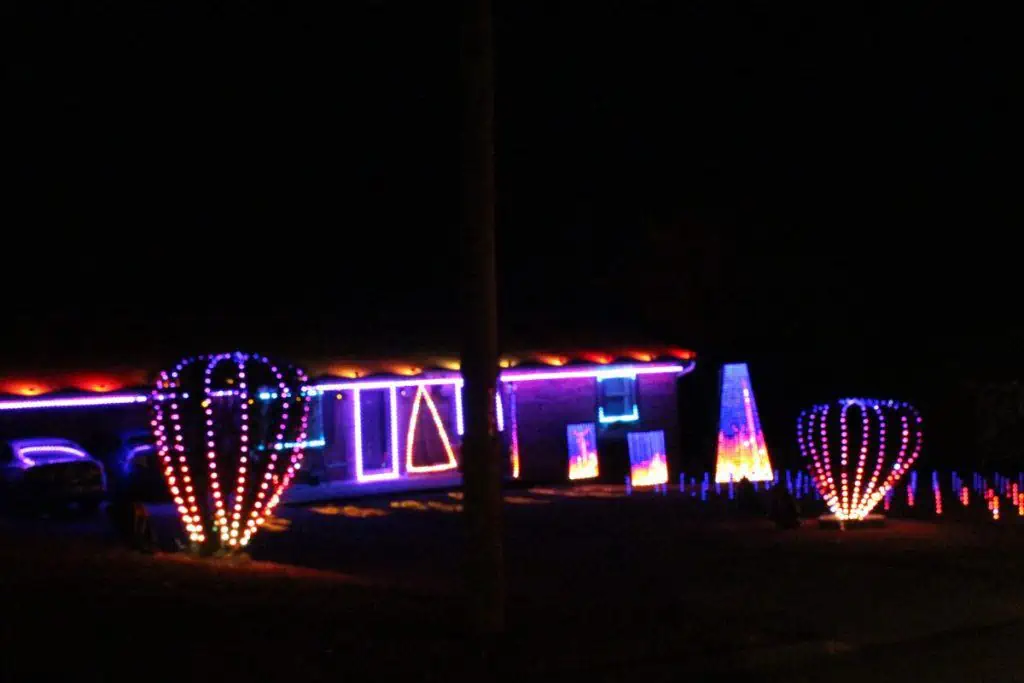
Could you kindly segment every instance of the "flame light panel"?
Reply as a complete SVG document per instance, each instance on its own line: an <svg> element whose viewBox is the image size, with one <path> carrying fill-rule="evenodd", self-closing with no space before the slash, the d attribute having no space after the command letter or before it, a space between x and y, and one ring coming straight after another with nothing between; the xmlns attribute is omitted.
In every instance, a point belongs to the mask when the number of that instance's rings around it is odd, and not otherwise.
<svg viewBox="0 0 1024 683"><path fill-rule="evenodd" d="M747 364L724 364L721 377L721 399L715 481L721 483L746 479L753 482L771 481L774 477L758 414Z"/></svg>
<svg viewBox="0 0 1024 683"><path fill-rule="evenodd" d="M579 424L571 424L566 427L569 457L569 465L568 476L570 480L579 480L596 478L599 474L596 427L594 423L583 423Z"/></svg>
<svg viewBox="0 0 1024 683"><path fill-rule="evenodd" d="M629 433L627 437L630 462L630 484L635 487L653 486L668 483L668 470L665 443L664 431L656 431Z"/></svg>

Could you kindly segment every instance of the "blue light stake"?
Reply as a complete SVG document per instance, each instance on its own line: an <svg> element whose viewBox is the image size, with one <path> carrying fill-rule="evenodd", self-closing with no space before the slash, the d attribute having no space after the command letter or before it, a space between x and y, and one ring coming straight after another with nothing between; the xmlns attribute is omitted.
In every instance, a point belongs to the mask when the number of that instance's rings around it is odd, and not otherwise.
<svg viewBox="0 0 1024 683"><path fill-rule="evenodd" d="M786 486L787 490L791 493L793 492L793 484L792 475L791 471L787 470L786 473Z"/></svg>
<svg viewBox="0 0 1024 683"><path fill-rule="evenodd" d="M632 491L631 478L628 474L625 478L625 486L626 494L631 496Z"/></svg>
<svg viewBox="0 0 1024 683"><path fill-rule="evenodd" d="M684 473L681 472L679 476L679 489L680 493L685 493L685 478Z"/></svg>
<svg viewBox="0 0 1024 683"><path fill-rule="evenodd" d="M691 487L690 489L691 497L695 497L696 495L696 478L691 478Z"/></svg>
<svg viewBox="0 0 1024 683"><path fill-rule="evenodd" d="M776 469L774 471L773 484L778 484L780 478L779 471L780 470Z"/></svg>
<svg viewBox="0 0 1024 683"><path fill-rule="evenodd" d="M729 500L734 500L734 484L733 477L730 475L728 483L728 496Z"/></svg>

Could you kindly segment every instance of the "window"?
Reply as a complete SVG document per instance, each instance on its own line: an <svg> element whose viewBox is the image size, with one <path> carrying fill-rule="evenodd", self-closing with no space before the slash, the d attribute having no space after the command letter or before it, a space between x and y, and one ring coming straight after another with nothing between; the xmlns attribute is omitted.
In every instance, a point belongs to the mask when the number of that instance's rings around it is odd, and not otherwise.
<svg viewBox="0 0 1024 683"><path fill-rule="evenodd" d="M633 422L639 419L638 405L636 400L635 377L626 376L622 377L598 377L598 414L599 422L605 424L619 422Z"/></svg>

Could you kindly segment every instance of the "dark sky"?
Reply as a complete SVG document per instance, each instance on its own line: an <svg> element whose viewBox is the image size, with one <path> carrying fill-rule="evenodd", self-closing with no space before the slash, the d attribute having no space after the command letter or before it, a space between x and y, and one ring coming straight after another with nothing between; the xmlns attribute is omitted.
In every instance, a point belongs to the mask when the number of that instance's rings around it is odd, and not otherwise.
<svg viewBox="0 0 1024 683"><path fill-rule="evenodd" d="M717 357L866 357L898 366L910 359L1016 358L1021 328L1018 252L1006 230L1019 181L1019 82L1010 17L914 1L887 8L850 3L612 2L496 2L499 235L503 342L509 347L628 340L675 342ZM458 3L114 2L11 2L4 21L13 37L5 49L5 238L4 355L8 366L100 358L139 359L236 346L343 353L458 346L459 101Z"/></svg>

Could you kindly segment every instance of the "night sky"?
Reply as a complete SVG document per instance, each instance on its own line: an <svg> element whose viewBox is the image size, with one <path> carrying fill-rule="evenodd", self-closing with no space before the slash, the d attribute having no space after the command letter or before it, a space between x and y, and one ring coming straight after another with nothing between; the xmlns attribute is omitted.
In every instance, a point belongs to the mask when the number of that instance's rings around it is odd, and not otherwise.
<svg viewBox="0 0 1024 683"><path fill-rule="evenodd" d="M631 340L672 343L697 349L709 362L743 357L761 365L764 382L797 391L816 382L883 377L893 386L947 373L1016 372L1020 365L1019 252L1006 234L1019 174L1019 87L1010 17L914 2L883 9L853 4L690 2L496 2L499 254L502 343L507 348L593 345ZM173 358L181 353L243 346L281 353L377 354L458 346L459 44L457 3L113 2L11 3L5 65L5 268L3 355L6 367Z"/></svg>

